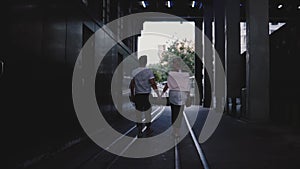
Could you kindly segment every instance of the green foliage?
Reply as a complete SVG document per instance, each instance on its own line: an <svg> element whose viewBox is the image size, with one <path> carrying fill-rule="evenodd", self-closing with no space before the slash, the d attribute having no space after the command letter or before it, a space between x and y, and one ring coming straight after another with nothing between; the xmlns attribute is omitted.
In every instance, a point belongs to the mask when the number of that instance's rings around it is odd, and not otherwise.
<svg viewBox="0 0 300 169"><path fill-rule="evenodd" d="M149 65L150 69L152 69L156 78L157 82L162 82L167 80L167 74L171 68L170 65L172 59L176 57L180 57L183 61L184 63L183 68L184 66L185 70L193 74L195 73L195 53L194 48L191 43L192 42L185 39L183 40L177 40L173 41L167 49L167 50L162 53L161 56L160 62L156 64Z"/></svg>

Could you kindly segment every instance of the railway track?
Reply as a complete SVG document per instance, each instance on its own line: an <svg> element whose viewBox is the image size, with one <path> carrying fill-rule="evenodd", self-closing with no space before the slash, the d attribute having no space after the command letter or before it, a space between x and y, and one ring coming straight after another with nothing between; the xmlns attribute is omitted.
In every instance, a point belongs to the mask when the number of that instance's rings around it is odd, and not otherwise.
<svg viewBox="0 0 300 169"><path fill-rule="evenodd" d="M122 166L121 168L132 168L132 165L140 169L142 166L137 166L131 163L141 163L138 165L141 165L148 160L152 160L151 166L143 166L143 169L156 168L195 169L193 168L202 169L210 169L201 147L198 142L185 112L183 114L183 123L188 128L189 134L184 137L180 142L178 138L174 137L174 148L170 150L162 155L157 155L157 156L144 159L130 159L122 157L122 154L126 152L130 147L134 145L137 140L137 133L136 126L130 127L127 131L123 132L123 135L116 139L109 145L106 147L101 149L95 145L91 146L91 142L87 141L86 143L80 143L79 147L75 147L69 155L61 154L59 158L65 158L64 163L66 164L58 164L63 161L54 161L49 160L49 162L42 165L31 168L29 169L60 167L66 169L92 169L96 168L105 169L118 169ZM162 123L170 123L170 111L163 106L159 106L151 112L153 130L157 131L169 127L169 124L165 124L164 127L160 127ZM122 147L118 156L109 152L109 150L117 146ZM124 143L123 139L126 135L133 137L130 141ZM102 130L99 130L93 134L100 134ZM165 167L157 167L157 165L162 165ZM147 129L144 126L143 132ZM166 161L161 159L166 157ZM95 149L91 148L95 146Z"/></svg>

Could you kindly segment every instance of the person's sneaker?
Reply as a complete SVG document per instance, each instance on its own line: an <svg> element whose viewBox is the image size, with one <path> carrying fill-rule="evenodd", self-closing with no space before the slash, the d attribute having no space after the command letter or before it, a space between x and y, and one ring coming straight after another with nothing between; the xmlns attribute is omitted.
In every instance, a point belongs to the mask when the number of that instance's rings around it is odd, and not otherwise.
<svg viewBox="0 0 300 169"><path fill-rule="evenodd" d="M137 137L139 138L143 137L143 135L142 131L138 131Z"/></svg>
<svg viewBox="0 0 300 169"><path fill-rule="evenodd" d="M142 130L143 126L141 123L137 123L136 125L137 129L137 137L140 138L143 136Z"/></svg>

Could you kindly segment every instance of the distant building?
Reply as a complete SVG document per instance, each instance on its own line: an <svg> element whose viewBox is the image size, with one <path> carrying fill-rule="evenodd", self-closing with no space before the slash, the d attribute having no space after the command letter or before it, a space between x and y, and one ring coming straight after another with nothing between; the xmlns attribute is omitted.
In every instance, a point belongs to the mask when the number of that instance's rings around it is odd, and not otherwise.
<svg viewBox="0 0 300 169"><path fill-rule="evenodd" d="M166 52L166 45L158 45L158 56L160 60L162 58L162 54L165 50Z"/></svg>

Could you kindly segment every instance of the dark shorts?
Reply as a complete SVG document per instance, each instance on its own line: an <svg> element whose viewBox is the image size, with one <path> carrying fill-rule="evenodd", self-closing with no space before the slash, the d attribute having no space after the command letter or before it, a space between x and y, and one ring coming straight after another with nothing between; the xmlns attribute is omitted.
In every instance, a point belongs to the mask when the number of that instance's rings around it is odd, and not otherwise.
<svg viewBox="0 0 300 169"><path fill-rule="evenodd" d="M151 105L149 101L149 94L136 94L134 99L135 101L136 110L141 111L146 111L151 108Z"/></svg>

